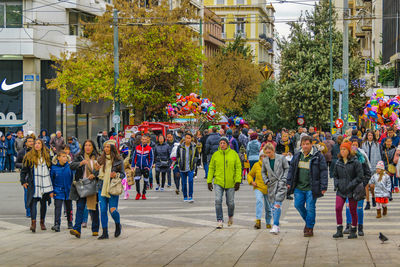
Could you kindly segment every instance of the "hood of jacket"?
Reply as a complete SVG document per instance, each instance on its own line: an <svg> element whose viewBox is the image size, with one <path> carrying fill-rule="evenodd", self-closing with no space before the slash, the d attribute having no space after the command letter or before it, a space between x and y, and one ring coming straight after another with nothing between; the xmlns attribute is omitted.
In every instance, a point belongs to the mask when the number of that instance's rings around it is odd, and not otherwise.
<svg viewBox="0 0 400 267"><path fill-rule="evenodd" d="M40 132L40 135L38 136L43 137L42 132L43 134L43 130L45 132L45 136L48 136L48 131L46 129L42 129Z"/></svg>

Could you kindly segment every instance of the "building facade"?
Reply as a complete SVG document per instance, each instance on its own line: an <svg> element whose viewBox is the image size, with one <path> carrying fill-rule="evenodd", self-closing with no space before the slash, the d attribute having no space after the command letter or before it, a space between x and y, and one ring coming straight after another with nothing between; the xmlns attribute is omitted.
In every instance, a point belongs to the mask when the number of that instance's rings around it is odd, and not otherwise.
<svg viewBox="0 0 400 267"><path fill-rule="evenodd" d="M270 64L272 66L274 62L274 52L273 48L274 42L274 33L275 29L274 22L274 16L275 10L271 4L267 4L266 0L204 0L204 6L211 10L221 18L223 27L222 28L222 37L226 42L230 42L234 41L235 37L239 35L246 39L246 43L252 48L255 63L262 65Z"/></svg>
<svg viewBox="0 0 400 267"><path fill-rule="evenodd" d="M222 37L222 30L223 28L222 19L209 9L204 7L204 25L203 29L204 49L204 55L209 58L215 55L219 51L220 47L224 46L225 42Z"/></svg>
<svg viewBox="0 0 400 267"><path fill-rule="evenodd" d="M53 0L44 2L35 0L16 0L8 1L0 0L0 27L0 73L1 77L0 104L0 113L6 117L20 121L26 121L22 128L26 131L33 131L38 134L41 129L47 129L50 133L60 129L67 136L75 136L82 140L95 137L98 130L107 129L109 125L109 103L98 104L98 108L94 108L89 104L82 104L76 107L59 103L56 90L47 90L45 80L56 76L52 66L51 56L58 56L63 52L76 52L80 47L80 38L83 32L81 22L90 20L104 12L108 1L100 0L77 0L63 1ZM16 130L15 129L1 129L4 130Z"/></svg>

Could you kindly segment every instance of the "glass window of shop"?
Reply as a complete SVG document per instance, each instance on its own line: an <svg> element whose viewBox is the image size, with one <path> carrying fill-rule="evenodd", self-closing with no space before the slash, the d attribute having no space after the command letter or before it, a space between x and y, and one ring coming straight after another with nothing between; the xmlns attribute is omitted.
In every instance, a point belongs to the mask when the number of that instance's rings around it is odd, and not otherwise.
<svg viewBox="0 0 400 267"><path fill-rule="evenodd" d="M3 28L21 28L22 26L22 1L8 1L0 0L0 27Z"/></svg>

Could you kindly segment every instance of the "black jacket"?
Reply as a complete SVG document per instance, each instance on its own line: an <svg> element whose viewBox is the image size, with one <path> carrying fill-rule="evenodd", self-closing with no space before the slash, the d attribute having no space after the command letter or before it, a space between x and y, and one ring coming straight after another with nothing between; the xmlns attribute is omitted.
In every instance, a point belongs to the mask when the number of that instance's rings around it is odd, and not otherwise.
<svg viewBox="0 0 400 267"><path fill-rule="evenodd" d="M384 163L386 171L387 169L388 171L388 166L389 164L393 164L393 161L396 150L396 149L393 145L388 149L384 146L381 151L381 158Z"/></svg>
<svg viewBox="0 0 400 267"><path fill-rule="evenodd" d="M17 156L15 165L17 169L18 167L20 170L23 166L22 165L23 159L27 152L28 152L32 149L30 148L24 147L24 149L23 149L19 152Z"/></svg>
<svg viewBox="0 0 400 267"><path fill-rule="evenodd" d="M166 143L165 142L162 144L157 144L154 149L154 160L156 167L156 171L160 171L160 169L164 171L164 172L167 171L169 166L161 166L161 161L165 162L165 161L169 163L170 161L170 157L171 151L170 146Z"/></svg>
<svg viewBox="0 0 400 267"><path fill-rule="evenodd" d="M206 146L206 144L207 140L209 136L208 134L201 137L200 141L202 144L202 152L201 154L203 163L207 163L207 154L205 150Z"/></svg>
<svg viewBox="0 0 400 267"><path fill-rule="evenodd" d="M362 164L358 161L356 157L351 157L345 165L343 159L339 159L336 163L335 168L333 173L334 179L334 183L337 195L343 198L352 198L353 192L357 185L363 181L364 174Z"/></svg>
<svg viewBox="0 0 400 267"><path fill-rule="evenodd" d="M27 201L25 205L30 206L31 203L35 192L34 177L34 167L32 166L22 165L22 168L20 174L20 181L21 185L28 183L27 190ZM42 197L50 206L51 200L50 195L51 194L47 193L42 196ZM50 173L50 167L49 169L49 175Z"/></svg>
<svg viewBox="0 0 400 267"><path fill-rule="evenodd" d="M278 143L276 147L276 152L277 154L281 154L285 153L285 147L283 143L282 145L282 141ZM293 156L294 152L294 148L293 143L294 142L290 141L288 147L289 145L289 151Z"/></svg>
<svg viewBox="0 0 400 267"><path fill-rule="evenodd" d="M220 138L221 138L219 134L217 133L210 133L206 141L205 152L208 158L208 162L209 161L211 160L211 156L217 151L218 151Z"/></svg>
<svg viewBox="0 0 400 267"><path fill-rule="evenodd" d="M176 158L178 165L180 171L183 172L185 171L186 153L186 148L184 143L183 143L178 146ZM195 144L193 142L190 146L189 151L190 160L189 163L189 167L190 171L194 171L196 168L198 155L198 151Z"/></svg>
<svg viewBox="0 0 400 267"><path fill-rule="evenodd" d="M315 146L310 153L312 153L312 157L310 161L310 183L312 192L314 198L318 198L323 196L322 191L326 191L328 186L328 169L327 164L325 158L319 150ZM298 166L300 158L302 152L299 152L294 155L290 165L289 171L287 179L287 184L290 185L289 194L293 194L297 184L299 177L299 170Z"/></svg>

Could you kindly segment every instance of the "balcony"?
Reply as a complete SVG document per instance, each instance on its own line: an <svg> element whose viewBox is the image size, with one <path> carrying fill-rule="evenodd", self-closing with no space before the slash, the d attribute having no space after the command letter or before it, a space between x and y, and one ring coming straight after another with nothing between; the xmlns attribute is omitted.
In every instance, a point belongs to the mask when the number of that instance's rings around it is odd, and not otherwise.
<svg viewBox="0 0 400 267"><path fill-rule="evenodd" d="M259 37L260 44L266 48L268 49L266 50L271 50L273 47L273 42L274 42L273 38L268 37L264 34L260 34Z"/></svg>
<svg viewBox="0 0 400 267"><path fill-rule="evenodd" d="M205 33L204 38L204 42L210 44L210 45L219 47L224 46L225 42L220 38L209 33Z"/></svg>
<svg viewBox="0 0 400 267"><path fill-rule="evenodd" d="M372 21L371 19L361 18L356 24L356 36L360 38L365 38L365 36L369 33L367 32L372 32Z"/></svg>

